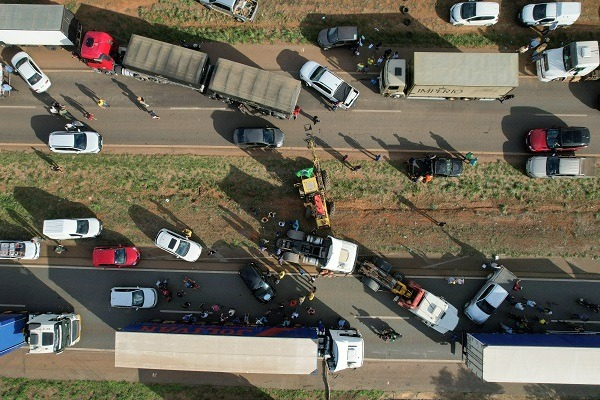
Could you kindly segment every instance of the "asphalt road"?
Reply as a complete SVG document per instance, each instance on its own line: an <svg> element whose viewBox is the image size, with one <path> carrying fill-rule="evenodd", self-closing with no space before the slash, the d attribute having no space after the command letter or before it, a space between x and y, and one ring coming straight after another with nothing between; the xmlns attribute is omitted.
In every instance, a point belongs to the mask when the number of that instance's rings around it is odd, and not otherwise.
<svg viewBox="0 0 600 400"><path fill-rule="evenodd" d="M19 91L0 101L0 114L3 118L0 134L1 144L45 144L51 131L63 129L64 119L51 116L46 108L54 99L66 105L75 116L83 120L82 109L91 112L98 118L89 124L104 136L106 148L116 145L181 146L185 148L196 146L231 146L233 128L249 126L279 126L286 134L285 147L304 147L304 124L311 122L308 117L318 115L321 120L318 145L327 148L384 149L388 151L432 151L439 150L504 154L525 152L524 135L531 128L569 125L594 127L600 124L600 112L594 108L600 91L600 82L564 83L542 83L530 78L523 78L515 92L515 99L503 103L497 102L432 101L382 98L374 92L374 88L362 74L339 74L357 86L361 93L356 107L349 111L340 110L333 112L327 109L321 98L309 89L303 89L298 103L304 112L296 121L284 121L269 117L248 116L192 90L174 86L140 82L128 77L112 77L83 70L67 70L48 73L53 83L48 93L34 96L19 77L13 77L13 83ZM162 119L154 120L133 102L139 94ZM600 154L600 142L592 138L591 145L581 154ZM94 98L104 98L112 107L100 110Z"/></svg>
<svg viewBox="0 0 600 400"><path fill-rule="evenodd" d="M233 307L239 315L247 312L257 318L270 308L274 309L269 321L277 325L284 317L277 314L277 304L307 294L309 287L307 280L297 275L286 276L277 287L276 302L265 306L254 299L235 271L196 271L148 269L103 269L54 265L50 268L44 266L28 267L1 267L0 271L4 285L2 310L28 310L41 312L74 310L82 315L82 340L76 347L86 349L114 350L114 331L134 321L144 321L152 319L178 320L187 312L198 312L200 303L220 304L226 309ZM321 278L316 281L317 295L315 299L298 307L300 314L298 323L315 327L320 319L328 326L335 325L339 315L361 332L365 339L365 357L371 359L457 361L461 359L460 343L449 343L449 335L441 335L423 324L410 313L393 302L393 294L386 292L373 292L364 286L357 277L350 276L331 279ZM582 296L597 302L596 293L597 281L528 279L522 282L523 289L520 293L512 292L518 301L524 296L553 311L549 319L570 319L570 312L591 314L575 303L575 298ZM476 331L493 332L499 330L499 322L514 326L507 313L519 312L506 302L482 328L471 324L461 311L463 305L473 297L483 284L484 278L467 278L465 285L448 285L442 276L412 277L433 293L446 299L458 308L461 321L456 332L469 332ZM131 286L152 287L158 279L169 278L171 291L183 290L182 278L187 275L202 285L199 291L190 290L180 299L176 295L170 304L162 296L156 308L136 310L114 309L109 306L109 289L116 286ZM375 333L389 325L404 336L394 343L384 343ZM586 324L588 330L600 330L600 317L590 315L591 321ZM551 330L564 330L564 325L552 322L547 327ZM543 315L532 308L524 313L530 317ZM318 311L311 317L305 310L310 305ZM193 305L185 311L180 305L187 300ZM285 314L290 315L294 309L286 305ZM211 315L211 322L218 322L219 315Z"/></svg>

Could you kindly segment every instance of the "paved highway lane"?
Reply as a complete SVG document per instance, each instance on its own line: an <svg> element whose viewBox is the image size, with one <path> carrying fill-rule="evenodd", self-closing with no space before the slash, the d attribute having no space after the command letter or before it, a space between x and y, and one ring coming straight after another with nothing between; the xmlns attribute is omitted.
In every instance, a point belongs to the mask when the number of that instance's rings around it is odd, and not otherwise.
<svg viewBox="0 0 600 400"><path fill-rule="evenodd" d="M114 349L114 331L130 322L158 318L167 320L180 318L184 314L191 311L197 312L200 303L223 305L227 309L233 306L239 315L247 312L254 316L260 316L271 307L275 308L270 319L274 324L282 320L282 315L277 315L276 304L307 294L309 286L305 279L296 275L288 276L278 285L276 302L268 306L257 303L235 272L105 269L56 266L50 267L1 267L0 272L5 286L0 304L1 310L66 311L74 310L82 316L83 333L78 348ZM299 309L299 323L314 326L321 320L328 325L334 325L340 315L354 327L360 330L366 341L365 357L377 359L401 359L458 361L461 357L460 344L449 343L449 335L442 335L429 328L393 302L393 295L385 292L374 293L363 285L358 278L350 276L331 279L321 278L316 281L317 295L313 302L306 301ZM585 325L588 330L600 330L600 318L574 302L576 297L584 296L597 303L597 281L543 280L523 280L523 291L515 294L519 301L523 295L554 311L550 319L568 319L571 312L589 314L591 321ZM202 285L199 291L188 290L183 298L174 297L170 304L161 296L156 308L148 310L113 309L109 307L109 290L115 286L153 286L158 279L169 277L171 290L183 289L182 278L188 275ZM447 299L459 309L461 320L457 332L480 330L492 332L498 330L500 321L515 326L506 315L515 309L506 302L482 329L470 324L461 312L463 304L472 298L483 284L484 279L468 278L465 285L448 285L442 277L414 277L424 288ZM393 343L384 343L375 333L388 325L395 329L404 336ZM317 310L316 316L309 316L305 309L309 305ZM549 325L549 329L564 329L563 325L554 323ZM189 300L193 305L186 311L180 305ZM526 313L531 317L541 314L527 308ZM289 316L293 309L286 305L285 312ZM218 315L212 315L212 321L219 321Z"/></svg>
<svg viewBox="0 0 600 400"><path fill-rule="evenodd" d="M82 70L53 73L51 93L35 96L16 79L19 91L0 103L0 115L5 123L0 128L0 143L46 143L49 132L63 128L64 119L51 116L44 107L54 99L62 103L78 118L83 119L82 109L92 112L99 119L89 123L105 137L105 145L230 146L232 130L241 126L275 125L286 131L286 147L305 147L303 124L310 122L306 116L319 115L321 122L320 145L336 148L362 147L375 149L427 151L438 149L485 152L525 152L523 141L525 131L538 126L577 125L592 127L600 125L600 112L591 108L600 92L600 81L575 84L557 83L543 84L534 79L521 79L519 88L515 90L516 98L505 103L487 102L400 100L381 98L367 81L354 81L362 93L356 107L350 111L328 111L319 97L311 91L303 89L298 103L306 114L295 121L284 121L269 117L244 115L220 102L208 98L192 90L174 86L140 82L128 77L111 77ZM159 121L152 120L148 114L137 107L133 100L138 94L142 96L161 117ZM95 103L94 96L107 100L112 108L100 109ZM582 153L600 153L600 142L592 139L591 147ZM353 74L353 79L362 77Z"/></svg>

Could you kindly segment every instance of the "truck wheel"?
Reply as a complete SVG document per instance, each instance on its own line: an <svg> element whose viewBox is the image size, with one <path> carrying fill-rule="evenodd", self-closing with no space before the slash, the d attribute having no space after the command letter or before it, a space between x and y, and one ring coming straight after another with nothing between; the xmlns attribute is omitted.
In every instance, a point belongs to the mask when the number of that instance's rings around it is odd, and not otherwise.
<svg viewBox="0 0 600 400"><path fill-rule="evenodd" d="M330 217L334 216L335 212L335 204L332 200L331 202L327 202L327 206L328 214Z"/></svg>
<svg viewBox="0 0 600 400"><path fill-rule="evenodd" d="M135 74L134 77L136 80L144 82L149 80L148 79L148 78L144 76L137 74Z"/></svg>
<svg viewBox="0 0 600 400"><path fill-rule="evenodd" d="M331 180L327 172L328 171L323 170L321 173L324 188L326 191L330 190L331 182Z"/></svg>
<svg viewBox="0 0 600 400"><path fill-rule="evenodd" d="M311 84L309 82L305 81L303 81L304 85L307 87L311 87Z"/></svg>
<svg viewBox="0 0 600 400"><path fill-rule="evenodd" d="M370 278L364 278L362 282L363 282L363 284L375 292L376 292L380 289L380 285L377 282Z"/></svg>
<svg viewBox="0 0 600 400"><path fill-rule="evenodd" d="M473 98L465 97L460 99L464 101L469 101L474 100Z"/></svg>

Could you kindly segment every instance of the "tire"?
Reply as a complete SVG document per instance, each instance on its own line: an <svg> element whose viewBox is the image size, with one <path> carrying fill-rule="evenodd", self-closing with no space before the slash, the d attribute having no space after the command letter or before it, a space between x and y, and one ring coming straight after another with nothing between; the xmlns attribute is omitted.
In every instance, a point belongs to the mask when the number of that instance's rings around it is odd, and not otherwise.
<svg viewBox="0 0 600 400"><path fill-rule="evenodd" d="M311 87L311 86L308 82L304 81L303 80L303 84L307 87Z"/></svg>
<svg viewBox="0 0 600 400"><path fill-rule="evenodd" d="M331 217L335 215L335 202L332 201L327 203L327 208L329 217Z"/></svg>
<svg viewBox="0 0 600 400"><path fill-rule="evenodd" d="M375 292L377 292L380 288L381 285L372 279L370 278L363 278L362 283L363 281L363 284Z"/></svg>
<svg viewBox="0 0 600 400"><path fill-rule="evenodd" d="M328 171L323 170L322 172L321 170L321 175L323 183L324 189L327 191L329 191L331 186L331 180L327 172Z"/></svg>
<svg viewBox="0 0 600 400"><path fill-rule="evenodd" d="M327 51L331 49L330 47L326 47L322 48L323 51Z"/></svg>
<svg viewBox="0 0 600 400"><path fill-rule="evenodd" d="M143 82L148 81L148 78L144 76L137 74L135 74L134 77L137 80Z"/></svg>
<svg viewBox="0 0 600 400"><path fill-rule="evenodd" d="M393 278L401 282L404 281L404 276L399 272L398 272L393 275Z"/></svg>

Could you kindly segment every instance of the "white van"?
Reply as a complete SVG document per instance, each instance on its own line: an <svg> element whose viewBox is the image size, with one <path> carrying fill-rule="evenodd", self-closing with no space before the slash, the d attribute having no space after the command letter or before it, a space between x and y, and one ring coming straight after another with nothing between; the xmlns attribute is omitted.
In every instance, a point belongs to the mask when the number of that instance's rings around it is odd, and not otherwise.
<svg viewBox="0 0 600 400"><path fill-rule="evenodd" d="M102 232L102 224L97 218L82 218L80 219L65 219L45 220L43 224L43 234L51 239L63 240L64 239L76 239L96 237Z"/></svg>
<svg viewBox="0 0 600 400"><path fill-rule="evenodd" d="M571 26L579 17L581 13L581 3L577 2L556 2L552 3L529 4L524 7L519 15L519 19L526 25L530 26L559 27Z"/></svg>

